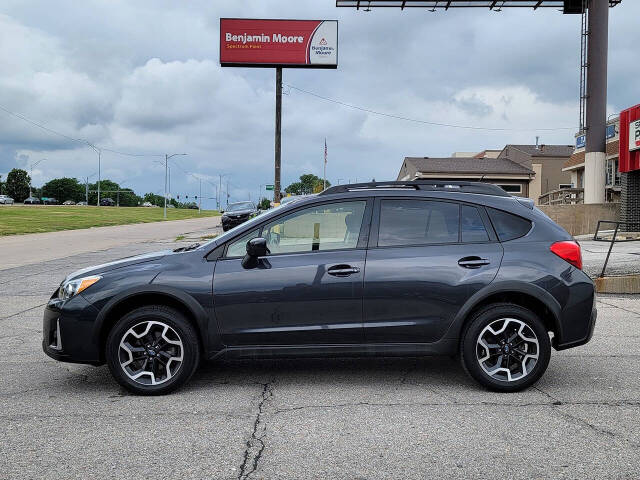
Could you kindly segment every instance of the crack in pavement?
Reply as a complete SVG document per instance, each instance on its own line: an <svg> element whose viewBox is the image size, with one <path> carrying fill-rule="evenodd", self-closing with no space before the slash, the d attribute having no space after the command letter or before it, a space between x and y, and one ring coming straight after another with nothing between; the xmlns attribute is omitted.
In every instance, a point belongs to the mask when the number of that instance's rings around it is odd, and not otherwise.
<svg viewBox="0 0 640 480"><path fill-rule="evenodd" d="M629 309L605 302L598 298L598 302L611 307L625 311L625 312L633 314L635 316L640 316L640 312L637 312Z"/></svg>
<svg viewBox="0 0 640 480"><path fill-rule="evenodd" d="M551 410L572 423L584 426L600 434L613 438L618 438L617 434L609 430L597 426L583 419L570 414L570 413L554 408ZM544 395L553 400L552 406L561 406L566 405L570 406L575 405L606 405L606 403L596 403L592 404L563 402L549 393L534 385L532 388ZM637 444L629 439L623 438L623 440L636 448L640 448L640 444ZM640 405L640 402L636 403Z"/></svg>
<svg viewBox="0 0 640 480"><path fill-rule="evenodd" d="M261 422L266 402L273 396L273 381L264 383L263 387L261 400L258 405L258 410L254 421L253 430L251 436L247 441L242 463L240 467L240 471L238 475L238 480L242 480L246 479L257 470L258 465L265 448L264 438L266 434L266 426L262 425L260 436L258 432L261 426ZM249 458L256 449L252 459ZM248 467L251 462L251 468Z"/></svg>
<svg viewBox="0 0 640 480"><path fill-rule="evenodd" d="M15 313L5 317L0 318L0 322L2 320L6 320L10 318L14 317L32 310L43 307L47 305L46 301L45 303L38 305L35 306L19 312Z"/></svg>
<svg viewBox="0 0 640 480"><path fill-rule="evenodd" d="M534 402L511 404L500 402L473 402L463 403L429 402L414 403L402 402L358 402L324 405L305 405L294 407L275 410L274 415L307 409L324 409L354 407L364 406L383 407L411 407L420 406L429 407L433 406L437 407L441 406L452 407L473 407L477 406L498 407L510 407L517 408L537 406L543 407L564 405L571 406L603 406L618 407L625 406L640 407L640 401L633 400L609 402L605 401L567 402L562 402L558 400L551 402Z"/></svg>

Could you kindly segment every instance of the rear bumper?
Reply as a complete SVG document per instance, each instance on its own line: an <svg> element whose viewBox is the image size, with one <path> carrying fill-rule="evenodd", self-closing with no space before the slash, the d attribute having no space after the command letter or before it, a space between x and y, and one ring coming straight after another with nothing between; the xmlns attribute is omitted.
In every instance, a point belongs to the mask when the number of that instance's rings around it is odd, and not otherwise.
<svg viewBox="0 0 640 480"><path fill-rule="evenodd" d="M581 339L565 343L559 344L554 344L555 350L562 350L566 349L580 346L585 344L589 342L593 336L594 331L597 319L597 309L594 307L592 310L590 318L588 322L587 333L585 337Z"/></svg>

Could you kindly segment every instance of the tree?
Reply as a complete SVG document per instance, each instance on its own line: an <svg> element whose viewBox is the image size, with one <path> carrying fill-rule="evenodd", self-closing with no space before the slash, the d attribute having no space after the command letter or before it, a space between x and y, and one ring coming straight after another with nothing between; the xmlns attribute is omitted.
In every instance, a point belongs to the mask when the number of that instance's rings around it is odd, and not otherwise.
<svg viewBox="0 0 640 480"><path fill-rule="evenodd" d="M259 208L262 210L267 210L269 209L271 205L271 201L267 198L263 198L259 201L258 205L258 209Z"/></svg>
<svg viewBox="0 0 640 480"><path fill-rule="evenodd" d="M42 186L42 195L46 197L53 197L62 202L70 200L77 202L85 199L85 186L79 183L78 179L72 178L65 177L51 180Z"/></svg>
<svg viewBox="0 0 640 480"><path fill-rule="evenodd" d="M164 205L164 196L155 194L153 193L146 193L143 198L143 202L148 202L159 207L163 207Z"/></svg>
<svg viewBox="0 0 640 480"><path fill-rule="evenodd" d="M323 180L315 175L311 174L305 174L300 176L300 181L293 183L286 187L285 192L295 195L304 195L313 193L317 193L323 190L324 186ZM326 188L331 185L329 181L326 181Z"/></svg>
<svg viewBox="0 0 640 480"><path fill-rule="evenodd" d="M5 186L6 194L13 198L17 202L21 202L29 196L29 186L31 178L25 170L13 168L8 174Z"/></svg>
<svg viewBox="0 0 640 480"><path fill-rule="evenodd" d="M110 198L119 203L120 206L136 206L141 202L141 198L135 194L133 190L129 188L123 188L117 183L108 179L100 180L101 194L101 198ZM89 205L96 205L97 201L97 182L89 185ZM122 191L119 194L118 191Z"/></svg>

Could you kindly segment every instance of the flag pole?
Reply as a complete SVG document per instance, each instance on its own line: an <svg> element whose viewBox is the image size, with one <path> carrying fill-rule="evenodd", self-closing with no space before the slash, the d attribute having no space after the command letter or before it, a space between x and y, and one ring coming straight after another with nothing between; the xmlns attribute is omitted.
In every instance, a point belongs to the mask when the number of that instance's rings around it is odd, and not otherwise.
<svg viewBox="0 0 640 480"><path fill-rule="evenodd" d="M323 179L323 190L326 189L326 174L327 154L327 147L326 138L325 136L324 155L324 160Z"/></svg>

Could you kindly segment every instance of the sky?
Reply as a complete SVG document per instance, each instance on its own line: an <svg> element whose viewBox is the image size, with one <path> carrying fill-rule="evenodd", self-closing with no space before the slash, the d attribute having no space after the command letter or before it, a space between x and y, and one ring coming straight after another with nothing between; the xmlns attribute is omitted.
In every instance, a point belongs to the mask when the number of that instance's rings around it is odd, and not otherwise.
<svg viewBox="0 0 640 480"><path fill-rule="evenodd" d="M449 156L452 152L502 148L506 143L540 143L573 144L578 122L580 15L563 15L554 9L515 9L493 12L479 8L432 12L422 9L374 9L370 12L335 7L334 0L192 0L188 2L161 0L68 0L48 1L2 0L0 16L0 175L42 160L32 171L35 187L60 176L97 179L98 155L78 138L103 148L100 174L142 194L164 192L164 153L187 153L171 159L171 194L194 197L202 184L203 208L215 208L215 188L221 174L231 202L257 198L262 185L273 183L275 88L275 69L223 68L219 65L219 17L337 19L339 23L339 65L336 70L283 69L282 152L282 187L308 172L322 177L325 137L328 151L327 179L334 183L395 179L405 156ZM637 32L640 1L625 0L610 11L608 113L613 114L640 102ZM430 122L513 130L474 130L435 126L380 116L320 99L297 89L367 109ZM3 108L65 136L60 136L7 113Z"/></svg>

